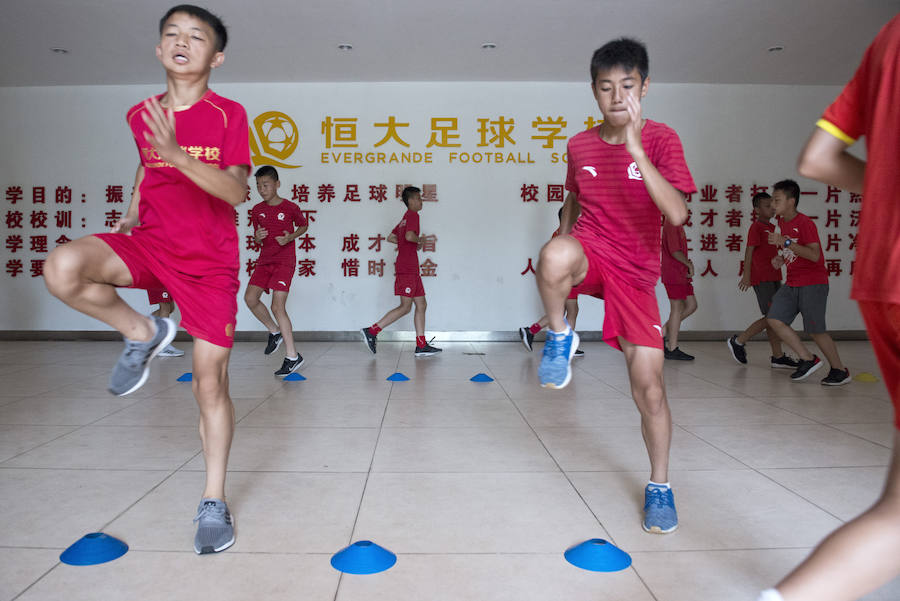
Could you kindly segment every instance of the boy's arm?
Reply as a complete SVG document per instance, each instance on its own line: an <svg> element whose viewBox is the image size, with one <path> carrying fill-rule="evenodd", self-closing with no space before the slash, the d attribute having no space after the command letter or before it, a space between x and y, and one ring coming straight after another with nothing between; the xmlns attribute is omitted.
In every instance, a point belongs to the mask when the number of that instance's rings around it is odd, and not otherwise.
<svg viewBox="0 0 900 601"><path fill-rule="evenodd" d="M811 136L799 157L797 167L800 175L856 193L862 192L866 162L849 154L846 150L850 147L846 142L833 135L824 129L817 127Z"/></svg>
<svg viewBox="0 0 900 601"><path fill-rule="evenodd" d="M821 254L821 248L820 243L815 242L805 245L800 244L798 240L792 240L792 244L788 248L797 256L813 262L818 262ZM775 232L769 232L769 242L781 249L785 248L784 244L787 239L787 237Z"/></svg>
<svg viewBox="0 0 900 601"><path fill-rule="evenodd" d="M748 244L745 253L743 264L743 274L739 282L738 286L741 291L746 291L750 286L751 279L752 257L755 247Z"/></svg>
<svg viewBox="0 0 900 601"><path fill-rule="evenodd" d="M121 233L126 234L139 223L140 186L144 177L145 173L143 165L139 164L135 175L134 190L127 213L115 223L111 229L111 233Z"/></svg>
<svg viewBox="0 0 900 601"><path fill-rule="evenodd" d="M223 170L194 158L182 150L176 141L174 113L172 109L164 110L154 96L143 103L146 111L142 113L142 117L150 132L145 134L146 141L154 147L162 159L174 166L205 192L234 206L240 205L246 199L247 187L246 181L249 176L249 165L230 165Z"/></svg>
<svg viewBox="0 0 900 601"><path fill-rule="evenodd" d="M291 242L297 238L305 233L308 229L308 224L306 225L298 226L294 232L284 234L281 236L276 237L276 241L283 246Z"/></svg>
<svg viewBox="0 0 900 601"><path fill-rule="evenodd" d="M569 191L565 199L562 209L562 214L560 220L559 235L570 233L573 226L580 215L581 208L576 196L573 192Z"/></svg>
<svg viewBox="0 0 900 601"><path fill-rule="evenodd" d="M393 231L388 235L387 240L388 242L393 244L397 244L398 240L396 235Z"/></svg>
<svg viewBox="0 0 900 601"><path fill-rule="evenodd" d="M406 241L418 244L420 243L420 237L415 232L407 230L404 237Z"/></svg>
<svg viewBox="0 0 900 601"><path fill-rule="evenodd" d="M625 95L626 105L631 121L626 130L626 149L633 157L641 174L645 186L651 198L665 217L672 225L679 226L686 222L688 214L684 194L673 186L659 171L651 162L644 149L641 140L641 130L643 121L640 102L631 95Z"/></svg>
<svg viewBox="0 0 900 601"><path fill-rule="evenodd" d="M676 250L671 253L673 258L685 265L688 269L688 277L692 278L694 274L694 268L693 264L686 256L681 250Z"/></svg>

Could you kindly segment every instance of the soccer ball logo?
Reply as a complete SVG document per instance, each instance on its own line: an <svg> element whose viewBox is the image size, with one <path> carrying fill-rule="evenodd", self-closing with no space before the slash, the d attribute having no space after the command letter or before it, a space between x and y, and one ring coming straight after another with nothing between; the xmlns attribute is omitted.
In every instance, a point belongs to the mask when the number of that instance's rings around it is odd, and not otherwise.
<svg viewBox="0 0 900 601"><path fill-rule="evenodd" d="M283 161L293 154L299 143L299 130L294 121L287 114L277 111L267 111L257 116L253 121L249 137L254 165L266 164L286 168L296 168L300 165L290 165Z"/></svg>

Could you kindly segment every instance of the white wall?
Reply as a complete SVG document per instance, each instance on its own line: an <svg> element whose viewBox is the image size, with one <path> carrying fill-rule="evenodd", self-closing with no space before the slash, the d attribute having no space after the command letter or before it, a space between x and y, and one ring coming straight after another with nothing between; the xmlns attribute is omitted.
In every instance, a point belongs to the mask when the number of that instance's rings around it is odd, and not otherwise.
<svg viewBox="0 0 900 601"><path fill-rule="evenodd" d="M282 194L289 197L293 184L310 186L310 202L300 206L318 211L309 232L319 246L308 254L317 261L315 278L295 277L289 306L296 330L349 330L371 323L394 305L392 271L394 252L385 246L380 256L388 263L384 279L367 275L367 261L379 256L367 249L369 236L389 232L404 210L394 195L395 184L437 184L439 202L426 204L421 214L422 230L438 236L435 253L419 253L437 264L437 277L426 279L429 330L510 330L532 322L542 313L532 274L519 274L555 228L559 203L547 203L546 185L564 182L565 165L551 162L553 154L565 152L564 140L546 150L531 123L538 117L565 117L568 137L581 130L588 115L599 117L587 83L401 83L393 84L255 84L214 86L215 90L244 104L251 120L265 111L281 111L299 126L300 144L285 162L303 167L281 170ZM161 88L141 86L0 88L0 190L21 185L25 197L13 207L5 195L0 198L3 215L18 209L25 214L25 228L15 231L0 220L0 305L0 330L91 330L108 328L65 307L47 293L40 278L29 276L29 261L46 255L29 250L29 235L44 234L29 225L30 211L44 209L50 214L49 247L62 231L53 224L55 187L65 184L73 189L73 237L103 230L104 213L111 208L125 210L138 157L123 116L128 107ZM652 84L644 105L645 116L670 124L680 135L698 188L712 183L719 191L717 226L701 228L699 212L712 204L693 199L692 258L700 271L709 258L720 277L694 278L700 311L683 326L688 330L728 330L742 327L758 316L754 294L737 292L737 269L742 253L723 249L727 233L747 234L750 186L796 176L794 162L818 115L840 89L835 87ZM863 329L855 304L848 299L850 258L849 194L843 192L838 205L824 205L825 186L800 179L801 189L819 194L802 198L800 209L819 217L820 234L837 233L844 239L839 253L825 253L828 258L843 258L844 274L832 278L828 317L831 330ZM323 164L321 154L327 152L321 124L327 118L357 118L357 147L332 151L433 153L431 165ZM478 119L515 118L514 147L479 147ZM512 152L533 164L448 164L449 152ZM433 117L457 117L460 148L427 148ZM723 197L729 184L742 185L743 225L734 231L724 224L726 210L737 207ZM601 329L603 303L583 298L579 330ZM386 130L373 126L391 117L410 126L398 130L410 148L391 142L373 149ZM105 191L108 184L125 186L126 205L107 205ZM701 233L719 233L719 253L699 252ZM360 278L344 278L340 263L350 257L360 258ZM320 184L334 184L337 197L332 203L319 203L315 193ZM380 203L368 200L369 185L387 184L389 201ZM238 330L262 329L240 302ZM520 192L523 184L540 186L539 203L523 203ZM361 253L340 252L344 235L359 234ZM838 208L843 216L839 228L825 229L825 209ZM358 184L363 200L359 203L342 203L346 184ZM23 234L26 248L13 253L5 247L8 235ZM259 200L254 188L252 203L241 207L240 233L242 242L248 233L246 210ZM23 259L25 273L13 278L5 270L8 260ZM47 206L32 205L32 186L46 187ZM124 296L141 310L147 307L144 294L128 290ZM661 284L657 291L664 320L669 308ZM255 255L242 248L242 264ZM411 330L411 317L395 326Z"/></svg>

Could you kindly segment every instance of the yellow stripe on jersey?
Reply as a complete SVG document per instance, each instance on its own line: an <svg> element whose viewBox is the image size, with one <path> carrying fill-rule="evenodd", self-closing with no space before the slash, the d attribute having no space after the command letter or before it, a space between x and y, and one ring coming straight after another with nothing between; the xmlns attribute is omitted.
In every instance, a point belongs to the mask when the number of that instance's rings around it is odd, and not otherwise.
<svg viewBox="0 0 900 601"><path fill-rule="evenodd" d="M817 121L816 126L830 134L845 143L849 146L854 144L856 140L845 133L839 128L830 122L823 118L822 118Z"/></svg>

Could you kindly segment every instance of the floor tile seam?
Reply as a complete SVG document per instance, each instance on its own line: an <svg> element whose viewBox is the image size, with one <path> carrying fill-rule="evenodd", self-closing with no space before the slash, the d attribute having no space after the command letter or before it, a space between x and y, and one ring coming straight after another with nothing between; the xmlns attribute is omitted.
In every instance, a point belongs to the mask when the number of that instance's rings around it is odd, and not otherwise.
<svg viewBox="0 0 900 601"><path fill-rule="evenodd" d="M845 424L824 423L820 424L838 432L881 447L890 451L894 450L892 445L886 445L866 438L860 435L840 429L840 428L836 426L845 425L866 424L872 423L877 424L886 423L884 421L880 422L856 422Z"/></svg>
<svg viewBox="0 0 900 601"><path fill-rule="evenodd" d="M54 570L61 565L61 561L56 561L55 563L36 579L33 581L26 587L17 594L12 597L10 601L15 601L30 590L33 587L46 577Z"/></svg>
<svg viewBox="0 0 900 601"><path fill-rule="evenodd" d="M234 427L235 429L246 419L255 411L258 409L269 400L283 388L281 388L275 391L274 391L264 398L245 414L239 419L235 420ZM232 407L233 405L233 398L232 400ZM248 426L242 426L246 428Z"/></svg>
<svg viewBox="0 0 900 601"><path fill-rule="evenodd" d="M802 500L837 520L842 524L846 522L830 511L783 484L777 481L762 471L766 469L774 469L762 466L752 466L746 463L697 434L686 429L681 428L709 445L755 472L760 476L792 495Z"/></svg>
<svg viewBox="0 0 900 601"><path fill-rule="evenodd" d="M72 427L73 429L63 433L49 440L27 449L17 454L0 461L0 468L4 464L30 452L38 449L76 432L82 429L85 426L75 426L77 427ZM68 426L55 426L58 427L70 427ZM49 427L56 427L54 426L46 426Z"/></svg>
<svg viewBox="0 0 900 601"><path fill-rule="evenodd" d="M150 472L169 472L169 468L119 468L97 467L75 467L67 466L63 467L41 466L8 466L0 465L0 473L4 470L35 470L60 471L111 472L137 473Z"/></svg>

